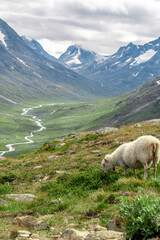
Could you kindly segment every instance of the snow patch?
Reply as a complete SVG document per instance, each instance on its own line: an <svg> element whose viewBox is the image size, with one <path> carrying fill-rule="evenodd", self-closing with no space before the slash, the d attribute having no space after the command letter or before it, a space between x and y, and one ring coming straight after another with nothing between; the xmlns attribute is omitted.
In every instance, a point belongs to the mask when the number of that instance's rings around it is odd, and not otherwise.
<svg viewBox="0 0 160 240"><path fill-rule="evenodd" d="M27 67L29 67L25 62L17 57L17 60Z"/></svg>
<svg viewBox="0 0 160 240"><path fill-rule="evenodd" d="M160 80L155 82L158 84L156 85L160 85Z"/></svg>
<svg viewBox="0 0 160 240"><path fill-rule="evenodd" d="M133 65L137 65L147 61L151 59L157 52L151 49L149 50L137 57L135 59L130 65L132 66Z"/></svg>
<svg viewBox="0 0 160 240"><path fill-rule="evenodd" d="M0 40L3 44L6 48L7 46L7 45L5 41L5 36L0 30Z"/></svg>
<svg viewBox="0 0 160 240"><path fill-rule="evenodd" d="M68 65L76 64L77 65L82 64L80 60L78 58L80 55L80 51L78 48L78 54L73 57L72 59L65 63Z"/></svg>
<svg viewBox="0 0 160 240"><path fill-rule="evenodd" d="M101 87L104 87L103 82L101 82Z"/></svg>
<svg viewBox="0 0 160 240"><path fill-rule="evenodd" d="M138 76L139 72L135 73L134 72L133 77L134 77Z"/></svg>
<svg viewBox="0 0 160 240"><path fill-rule="evenodd" d="M133 59L131 58L128 59L124 62L128 62L127 63L131 61Z"/></svg>
<svg viewBox="0 0 160 240"><path fill-rule="evenodd" d="M47 64L50 68L55 69L55 67L47 63Z"/></svg>
<svg viewBox="0 0 160 240"><path fill-rule="evenodd" d="M118 60L117 62L116 62L110 66L116 65L120 63Z"/></svg>

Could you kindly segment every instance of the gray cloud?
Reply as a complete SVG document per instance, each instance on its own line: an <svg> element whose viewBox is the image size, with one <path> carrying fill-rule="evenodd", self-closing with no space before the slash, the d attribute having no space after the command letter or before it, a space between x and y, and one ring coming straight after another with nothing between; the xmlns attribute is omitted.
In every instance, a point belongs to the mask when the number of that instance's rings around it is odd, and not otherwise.
<svg viewBox="0 0 160 240"><path fill-rule="evenodd" d="M79 0L22 0L1 0L1 5L0 14L2 19L8 22L8 24L16 30L19 35L27 35L40 41L46 49L50 51L51 53L62 52L65 45L77 43L91 50L106 54L110 54L117 50L121 46L130 42L141 44L159 36L160 32L160 27L159 23L160 17L160 1L152 0L105 0L87 0L83 1Z"/></svg>

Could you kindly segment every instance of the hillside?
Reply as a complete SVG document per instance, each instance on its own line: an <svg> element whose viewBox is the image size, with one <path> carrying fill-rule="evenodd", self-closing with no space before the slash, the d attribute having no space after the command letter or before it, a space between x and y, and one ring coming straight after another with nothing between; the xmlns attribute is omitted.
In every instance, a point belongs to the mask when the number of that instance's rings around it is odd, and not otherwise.
<svg viewBox="0 0 160 240"><path fill-rule="evenodd" d="M119 108L115 110L114 109L112 113L104 115L105 116L100 117L101 120L108 119L103 123L107 125L118 126L128 123L135 122L152 119L160 118L160 96L159 98L160 92L160 76L149 81L145 84L131 92L123 95L122 96L121 100L114 105Z"/></svg>
<svg viewBox="0 0 160 240"><path fill-rule="evenodd" d="M134 178L131 170L127 170L127 178L123 177L123 170L118 167L119 173L112 171L105 177L102 172L101 161L106 153L111 153L120 145L125 142L131 141L142 135L146 135L151 134L160 139L160 121L150 122L140 123L139 127L133 124L122 127L116 131L105 134L96 134L92 132L77 134L73 134L62 139L58 139L47 142L36 152L26 155L21 156L17 159L6 158L0 160L0 192L1 196L0 200L1 204L0 211L0 238L8 240L12 237L16 237L19 230L26 230L33 234L38 234L38 239L44 240L59 239L60 233L68 228L85 229L89 231L98 224L105 227L111 219L118 229L124 230L123 222L120 216L118 208L122 196L127 196L131 201L139 190L143 191L147 194L155 195L160 198L159 182L160 184L159 176L156 181L150 177L153 175L153 169L149 169L149 177L146 181L142 180L143 176L143 170L137 171L137 178ZM32 201L22 200L14 200L10 195L6 196L6 194L26 194L32 194ZM31 219L36 221L48 223L41 225L41 229L35 228ZM29 217L30 223L23 221L25 217ZM160 173L160 165L158 165L158 170L157 177Z"/></svg>

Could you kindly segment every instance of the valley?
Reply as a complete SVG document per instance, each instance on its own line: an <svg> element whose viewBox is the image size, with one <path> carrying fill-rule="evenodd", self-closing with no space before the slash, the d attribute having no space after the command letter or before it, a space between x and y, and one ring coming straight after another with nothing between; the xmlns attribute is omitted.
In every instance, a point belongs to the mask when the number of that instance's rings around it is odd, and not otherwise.
<svg viewBox="0 0 160 240"><path fill-rule="evenodd" d="M35 106L28 108L29 113L23 111L24 107L20 106L16 107L14 105L15 111L8 111L1 113L1 118L0 122L1 130L1 140L0 151L5 151L5 145L10 144L16 145L16 149L13 153L12 151L5 154L4 156L16 156L36 150L39 147L45 142L58 137L62 137L74 132L78 132L87 131L93 128L97 128L96 119L107 111L111 112L114 105L114 101L109 99L108 101L104 101L92 103L56 103L52 104L44 103L40 106ZM43 124L43 131L39 131L39 128L36 123L37 119L40 119ZM32 143L28 144L24 143L24 139L29 135L32 136ZM27 113L26 116L22 113ZM33 135L33 131L35 134ZM33 117L36 116L36 118Z"/></svg>
<svg viewBox="0 0 160 240"><path fill-rule="evenodd" d="M1 138L0 151L5 151L5 145L8 144L23 143L25 137L30 135L34 131L37 133L32 136L32 144L20 144L16 145L16 150L5 154L6 157L14 157L34 151L40 147L44 142L58 138L62 138L72 133L77 133L95 130L101 127L119 127L125 124L134 123L141 121L159 118L160 107L159 100L160 102L159 94L160 88L159 81L159 77L149 81L149 82L134 90L119 97L100 100L92 102L77 102L51 103L47 102L39 103L39 105L34 104L26 106L26 105L17 105L2 99L3 103L2 106L8 105L6 109L2 107L1 113L0 126ZM40 119L42 124L45 129L42 131L38 131L40 127L35 124L36 119ZM25 115L25 116L21 114L24 108L29 109L29 114ZM37 118L33 121L29 120L35 116Z"/></svg>
<svg viewBox="0 0 160 240"><path fill-rule="evenodd" d="M37 41L24 36L20 36L4 21L0 18L0 31L1 35L0 44L0 132L1 136L0 141L0 148L1 156L10 157L16 157L22 154L34 151L41 146L44 142L57 138L62 138L74 132L77 133L95 130L101 127L120 127L122 125L150 119L159 118L160 106L159 101L160 83L160 77L151 78L160 75L159 66L160 42L160 38L143 45L135 45L130 43L126 46L121 47L115 54L108 56L103 56L92 51L85 50L79 46L74 45L69 47L58 59L48 54ZM24 115L23 109L30 109ZM9 151L4 147L9 144ZM15 145L17 150L12 151ZM24 140L31 143L26 144ZM3 151L8 151L4 155Z"/></svg>

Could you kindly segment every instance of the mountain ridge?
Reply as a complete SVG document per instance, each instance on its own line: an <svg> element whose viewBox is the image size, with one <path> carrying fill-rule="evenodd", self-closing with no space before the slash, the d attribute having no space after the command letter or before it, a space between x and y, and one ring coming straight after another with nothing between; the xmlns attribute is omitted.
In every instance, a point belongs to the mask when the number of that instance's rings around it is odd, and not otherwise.
<svg viewBox="0 0 160 240"><path fill-rule="evenodd" d="M67 50L59 59L66 67L69 61L68 67L81 74L90 78L94 82L96 82L103 87L106 92L106 96L111 97L120 95L128 91L130 91L138 87L146 82L152 78L160 75L160 71L159 67L160 61L160 37L143 45L136 45L130 42L128 45L120 47L117 52L112 55L108 56L100 56L98 61L94 56L91 61L83 62L79 64L72 64L73 55ZM76 49L74 57L80 59L81 56L76 55Z"/></svg>
<svg viewBox="0 0 160 240"><path fill-rule="evenodd" d="M49 59L37 53L25 43L22 39L7 23L0 19L0 30L1 34L0 45L0 94L5 96L15 101L19 102L28 100L37 101L41 100L42 102L48 100L52 101L75 100L87 100L95 98L102 93L100 88L97 84L91 83L89 79L65 67L61 64L55 61ZM100 89L98 94L97 89Z"/></svg>

